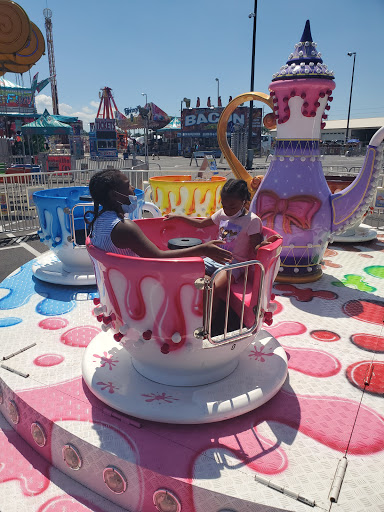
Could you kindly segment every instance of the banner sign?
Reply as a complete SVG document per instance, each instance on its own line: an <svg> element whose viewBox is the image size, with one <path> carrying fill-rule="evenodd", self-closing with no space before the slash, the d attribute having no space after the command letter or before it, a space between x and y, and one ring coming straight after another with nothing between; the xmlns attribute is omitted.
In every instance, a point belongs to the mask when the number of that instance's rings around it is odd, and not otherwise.
<svg viewBox="0 0 384 512"><path fill-rule="evenodd" d="M71 155L48 155L47 162L48 160L48 171L67 171L71 169L72 168L71 163Z"/></svg>
<svg viewBox="0 0 384 512"><path fill-rule="evenodd" d="M217 137L217 124L224 108L217 107L215 108L201 108L183 109L181 118L182 128L181 132L183 137ZM229 119L227 127L227 136L230 136L236 125L243 127L248 126L249 107L238 107L232 114ZM253 135L257 137L258 131L260 137L262 109L258 108L253 109Z"/></svg>
<svg viewBox="0 0 384 512"><path fill-rule="evenodd" d="M4 87L0 87L0 109L2 114L13 113L29 113L31 114L36 113L36 109L35 105L34 96L31 89L10 88Z"/></svg>
<svg viewBox="0 0 384 512"><path fill-rule="evenodd" d="M96 131L116 131L116 120L114 119L108 119L96 118L95 121L95 127Z"/></svg>

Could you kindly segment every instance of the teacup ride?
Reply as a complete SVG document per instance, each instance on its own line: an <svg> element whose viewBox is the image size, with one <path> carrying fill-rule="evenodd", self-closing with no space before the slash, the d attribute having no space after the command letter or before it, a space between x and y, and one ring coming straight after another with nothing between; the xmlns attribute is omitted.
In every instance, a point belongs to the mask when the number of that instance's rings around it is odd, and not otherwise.
<svg viewBox="0 0 384 512"><path fill-rule="evenodd" d="M158 207L163 215L171 213L190 215L197 217L203 217L210 216L221 207L220 192L226 181L225 177L215 175L207 179L192 180L192 175L171 175L169 176L161 176L151 177L149 181L152 192L151 199Z"/></svg>
<svg viewBox="0 0 384 512"><path fill-rule="evenodd" d="M107 253L93 246L88 238L87 248L94 265L100 299L96 299L94 313L102 324L103 331L90 342L84 354L82 366L83 377L90 390L102 401L114 409L138 418L169 423L191 424L217 422L243 414L260 406L272 398L284 383L287 373L287 359L284 350L272 336L262 329L263 322L272 323L273 302L272 285L280 264L281 239L259 249L256 256L252 250L248 261L229 265L213 274L211 279L206 278L203 259L199 257L170 259L139 258ZM177 219L167 220L154 218L135 221L147 236L161 249L167 249L168 241L183 233L183 239L199 238L204 242L218 237L217 225L199 230ZM227 272L228 280L221 334L212 330L212 304L215 280L221 272ZM94 354L102 353L116 363L108 369L101 367ZM231 284L230 275L240 267L243 273L239 280ZM254 360L268 355L259 371L255 373ZM265 227L262 234L267 237L275 232ZM110 389L100 386L100 382L109 382ZM151 398L160 396L156 406ZM237 320L231 326L229 320L231 316Z"/></svg>
<svg viewBox="0 0 384 512"><path fill-rule="evenodd" d="M88 227L84 220L84 213L93 210L93 203L87 186L76 186L47 189L35 192L33 196L39 217L40 225L38 232L41 242L48 246L50 250L37 258L32 268L33 273L38 279L50 283L68 285L91 285L96 283L93 266L86 249L85 242L88 232ZM148 211L155 216L160 216L159 210L155 205L145 202L143 190L135 189L135 193L138 199L138 205L135 211L127 216L132 220L141 218L144 210Z"/></svg>
<svg viewBox="0 0 384 512"><path fill-rule="evenodd" d="M366 212L362 212L354 224L347 229L342 233L333 235L331 239L332 242L348 242L352 243L361 242L365 242L373 240L377 237L377 231L370 226L362 224L362 223L368 212L368 208ZM355 176L339 175L326 175L325 178L328 186L332 194L339 193L353 183ZM374 205L374 199L371 204Z"/></svg>

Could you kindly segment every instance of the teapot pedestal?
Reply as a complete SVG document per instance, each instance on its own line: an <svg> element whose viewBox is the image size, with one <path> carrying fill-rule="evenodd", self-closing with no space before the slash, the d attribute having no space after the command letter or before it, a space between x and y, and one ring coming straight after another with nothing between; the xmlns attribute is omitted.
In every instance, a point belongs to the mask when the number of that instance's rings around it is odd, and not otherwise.
<svg viewBox="0 0 384 512"><path fill-rule="evenodd" d="M263 329L248 348L240 354L236 368L226 377L210 384L198 386L174 386L157 383L143 376L136 370L130 354L120 343L116 342L110 333L100 333L89 344L83 356L82 371L84 381L95 396L110 407L130 416L143 419L167 423L186 424L210 423L224 420L244 414L264 404L278 392L284 383L288 370L286 353L274 337ZM160 353L159 357L170 357ZM219 346L212 350L220 350Z"/></svg>

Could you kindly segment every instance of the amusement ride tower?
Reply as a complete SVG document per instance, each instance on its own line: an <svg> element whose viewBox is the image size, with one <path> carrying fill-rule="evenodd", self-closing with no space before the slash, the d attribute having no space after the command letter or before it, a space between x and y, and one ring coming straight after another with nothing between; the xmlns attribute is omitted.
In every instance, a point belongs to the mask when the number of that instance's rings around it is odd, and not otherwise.
<svg viewBox="0 0 384 512"><path fill-rule="evenodd" d="M118 109L114 100L112 93L112 88L106 87L101 90L99 94L100 102L96 118L109 119L114 119L115 117L113 112L112 105L118 113Z"/></svg>
<svg viewBox="0 0 384 512"><path fill-rule="evenodd" d="M48 8L44 8L43 12L45 19L46 36L48 51L49 68L51 80L51 89L53 112L54 116L59 114L58 99L57 89L56 72L55 66L54 47L53 42L52 23L51 19L52 15L52 11Z"/></svg>

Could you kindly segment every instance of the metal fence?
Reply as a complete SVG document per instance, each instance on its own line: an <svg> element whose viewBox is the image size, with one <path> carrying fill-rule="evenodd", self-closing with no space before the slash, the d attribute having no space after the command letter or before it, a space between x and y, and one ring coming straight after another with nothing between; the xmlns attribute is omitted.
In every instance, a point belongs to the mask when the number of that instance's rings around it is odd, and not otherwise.
<svg viewBox="0 0 384 512"><path fill-rule="evenodd" d="M91 177L100 167L93 169L74 170L62 172L48 172L17 174L0 174L0 232L15 232L36 230L40 227L38 216L33 200L33 193L39 190L62 187L75 186L87 186ZM170 171L161 169L157 163L155 169L150 169L126 168L119 169L127 175L134 188L145 189L151 176L187 174L192 176L192 180L206 178L209 173L202 173L198 169L185 172L178 170ZM325 174L357 174L357 168L348 169L343 166L325 166L324 170ZM266 172L268 166L261 166L251 172L255 175L262 174ZM231 170L221 170L217 173L228 178L233 176ZM115 168L110 160L105 167ZM378 183L383 183L383 175ZM120 165L119 161L115 161L116 165ZM142 163L138 165L142 167Z"/></svg>
<svg viewBox="0 0 384 512"><path fill-rule="evenodd" d="M40 228L38 216L33 199L33 193L40 190L63 187L87 186L92 175L100 169L91 170L77 170L61 172L48 172L17 174L0 174L0 232L14 232L34 230ZM122 172L127 175L134 187L141 189L147 184L150 175L159 175L160 171L154 171L131 169L121 169Z"/></svg>

